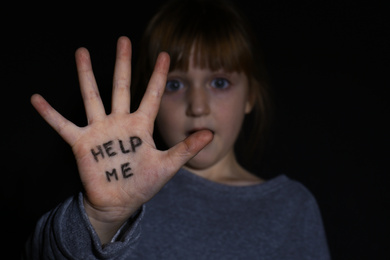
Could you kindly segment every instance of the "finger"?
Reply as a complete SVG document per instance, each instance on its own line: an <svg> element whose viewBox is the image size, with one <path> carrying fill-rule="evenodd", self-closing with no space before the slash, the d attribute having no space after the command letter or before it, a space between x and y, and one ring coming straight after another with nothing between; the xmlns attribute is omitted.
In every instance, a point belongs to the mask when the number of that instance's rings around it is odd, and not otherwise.
<svg viewBox="0 0 390 260"><path fill-rule="evenodd" d="M53 108L50 105L43 97L35 93L31 98L31 102L34 107L38 112L45 120L66 142L72 146L76 140L77 136L78 136L79 128L71 122L66 119Z"/></svg>
<svg viewBox="0 0 390 260"><path fill-rule="evenodd" d="M168 165L167 168L170 168L171 171L176 171L185 164L208 144L212 141L213 135L211 131L207 130L203 130L195 133L186 138L185 140L177 144L171 148L167 151L169 160L167 160L172 165Z"/></svg>
<svg viewBox="0 0 390 260"><path fill-rule="evenodd" d="M167 53L162 52L158 56L155 67L147 88L144 96L139 107L139 111L146 114L147 117L152 119L153 122L156 117L160 104L161 98L164 92L165 86L166 84L167 74L169 70L170 59Z"/></svg>
<svg viewBox="0 0 390 260"><path fill-rule="evenodd" d="M96 82L93 72L91 62L90 56L88 50L84 48L79 48L76 52L76 62L79 79L81 92L86 112L87 118L89 123L102 118L106 115Z"/></svg>
<svg viewBox="0 0 390 260"><path fill-rule="evenodd" d="M130 92L131 70L131 44L130 40L126 37L120 37L118 40L117 46L116 61L115 66L113 83L112 104L112 113L130 113Z"/></svg>

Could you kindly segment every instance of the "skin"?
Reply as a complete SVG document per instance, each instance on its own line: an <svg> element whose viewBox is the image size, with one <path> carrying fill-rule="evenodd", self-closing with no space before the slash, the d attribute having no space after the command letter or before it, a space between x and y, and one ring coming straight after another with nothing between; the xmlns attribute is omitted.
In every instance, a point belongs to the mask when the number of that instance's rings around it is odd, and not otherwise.
<svg viewBox="0 0 390 260"><path fill-rule="evenodd" d="M108 243L123 223L127 220L145 203L155 196L183 165L198 175L220 182L238 185L248 185L262 181L241 168L236 161L232 147L240 127L244 114L250 110L247 100L246 82L242 75L229 75L237 87L225 92L214 91L206 84L212 77L211 72L191 68L188 79L193 83L184 96L184 100L167 94L166 85L170 61L168 53L160 53L145 94L137 111L130 114L131 50L131 42L126 36L118 39L113 84L111 114L106 114L93 73L89 52L84 48L78 49L75 54L81 92L89 125L82 127L77 126L65 118L51 106L42 96L35 94L31 97L31 103L40 114L72 148L77 164L81 181L84 187L84 207L91 223L99 237L102 244ZM177 137L166 136L166 140L172 147L165 151L157 151L153 138L153 128L160 107L158 121L163 124L167 117L177 110L179 119L176 131L172 125L160 129L167 133L171 127ZM127 141L132 137L140 138L139 146L131 152L122 152L131 146ZM108 182L107 171L113 173L114 168L118 174L117 179L112 174ZM96 157L100 147L105 156L98 154L98 161ZM119 139L127 148L120 149ZM170 73L170 77L178 76ZM219 173L226 171L223 176Z"/></svg>
<svg viewBox="0 0 390 260"><path fill-rule="evenodd" d="M194 133L167 151L156 150L152 135L155 120L165 86L169 65L169 54L161 53L158 58L144 97L137 111L130 114L131 44L129 38L122 37L118 39L116 63L114 73L112 101L112 112L107 115L104 108L93 73L89 53L85 48L81 48L76 51L76 62L80 86L88 121L88 125L84 127L78 127L66 119L54 109L48 103L43 97L37 94L33 95L31 99L32 104L40 114L72 148L78 167L80 178L85 189L84 200L84 207L91 223L98 235L102 244L109 242L120 226L146 202L152 198L174 175L182 166L212 140L212 133L206 130ZM142 145L138 147L136 152L124 154L120 153L112 157L107 156L97 163L90 150L111 140L127 140L132 136L138 136L142 141ZM134 174L129 178L122 178L108 182L105 172L114 168L119 169L123 163L129 163Z"/></svg>
<svg viewBox="0 0 390 260"><path fill-rule="evenodd" d="M178 143L192 133L202 129L211 130L214 136L213 140L193 158L186 163L185 167L196 174L212 181L230 185L249 185L261 182L261 180L248 172L239 165L234 154L234 144L240 131L245 115L251 111L252 105L248 96L248 79L244 73L233 72L229 73L222 70L212 71L207 68L195 67L191 58L188 71L174 70L169 73L167 85L161 102L157 120L158 129L168 146L172 146Z"/></svg>

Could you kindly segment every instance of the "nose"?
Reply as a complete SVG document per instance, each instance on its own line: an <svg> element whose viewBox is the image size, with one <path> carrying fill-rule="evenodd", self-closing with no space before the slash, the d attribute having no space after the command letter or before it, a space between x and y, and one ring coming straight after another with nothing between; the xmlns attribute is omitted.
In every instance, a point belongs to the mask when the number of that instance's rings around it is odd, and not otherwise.
<svg viewBox="0 0 390 260"><path fill-rule="evenodd" d="M207 90L202 87L191 87L193 88L189 88L189 90L187 93L187 108L186 112L187 116L195 117L199 117L207 115L210 113L209 98L207 91Z"/></svg>

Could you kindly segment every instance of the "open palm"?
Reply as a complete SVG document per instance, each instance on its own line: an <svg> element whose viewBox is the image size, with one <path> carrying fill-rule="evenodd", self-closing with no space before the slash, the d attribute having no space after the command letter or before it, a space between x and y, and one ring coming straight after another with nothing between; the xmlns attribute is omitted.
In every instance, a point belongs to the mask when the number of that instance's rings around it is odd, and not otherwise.
<svg viewBox="0 0 390 260"><path fill-rule="evenodd" d="M32 104L41 115L71 147L76 158L81 180L85 189L85 205L87 213L97 219L107 222L123 222L143 204L154 196L175 173L183 165L212 140L212 134L208 131L201 131L192 135L167 151L160 151L156 149L152 136L154 123L159 108L161 97L164 91L169 65L169 54L161 53L156 62L155 68L140 106L136 112L130 114L131 49L130 39L122 37L118 40L116 61L114 75L111 114L107 115L104 109L93 73L89 54L87 49L81 48L76 51L76 62L79 76L80 86L88 121L88 125L84 127L78 127L66 119L54 109L38 94L33 95L31 99Z"/></svg>

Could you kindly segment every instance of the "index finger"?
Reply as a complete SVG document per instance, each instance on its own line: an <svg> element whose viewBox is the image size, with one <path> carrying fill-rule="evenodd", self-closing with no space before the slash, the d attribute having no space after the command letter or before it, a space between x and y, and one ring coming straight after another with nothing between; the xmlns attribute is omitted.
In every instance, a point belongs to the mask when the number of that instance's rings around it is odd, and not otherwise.
<svg viewBox="0 0 390 260"><path fill-rule="evenodd" d="M165 52L161 52L158 57L155 65L154 70L145 93L138 110L154 120L156 118L160 104L162 95L163 95L166 83L168 71L169 71L170 59L169 54Z"/></svg>

